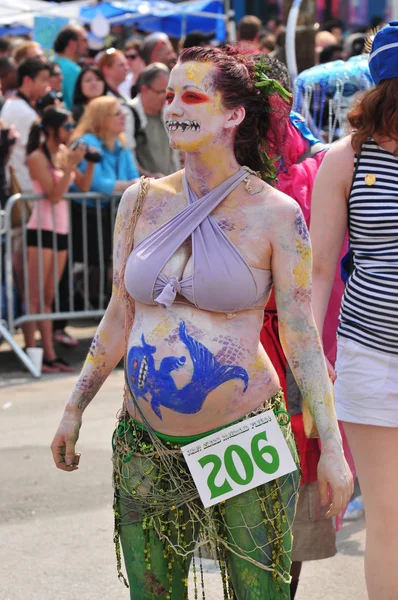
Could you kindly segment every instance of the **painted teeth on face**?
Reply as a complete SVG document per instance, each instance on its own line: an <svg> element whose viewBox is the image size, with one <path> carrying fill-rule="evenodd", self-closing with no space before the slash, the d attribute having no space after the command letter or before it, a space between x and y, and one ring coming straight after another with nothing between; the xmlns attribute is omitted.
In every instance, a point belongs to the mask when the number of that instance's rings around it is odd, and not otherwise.
<svg viewBox="0 0 398 600"><path fill-rule="evenodd" d="M186 120L182 122L178 121L166 121L166 128L170 131L187 131L191 130L196 132L201 130L200 129L200 123L195 121L192 121Z"/></svg>
<svg viewBox="0 0 398 600"><path fill-rule="evenodd" d="M148 374L148 361L146 357L144 357L142 361L138 378L138 388L141 389L143 388Z"/></svg>

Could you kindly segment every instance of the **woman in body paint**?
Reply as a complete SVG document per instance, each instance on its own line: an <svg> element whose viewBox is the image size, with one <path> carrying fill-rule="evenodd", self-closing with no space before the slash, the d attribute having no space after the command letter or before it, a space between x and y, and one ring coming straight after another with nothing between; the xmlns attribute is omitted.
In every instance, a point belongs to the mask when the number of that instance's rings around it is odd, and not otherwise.
<svg viewBox="0 0 398 600"><path fill-rule="evenodd" d="M120 576L119 534L121 539L132 599L167 598L188 598L187 575L197 542L210 544L220 563L225 598L289 599L291 532L298 486L297 471L229 499L209 509L204 509L179 448L227 426L271 409L280 417L280 427L293 455L295 451L277 375L259 340L264 307L274 284L283 346L302 393L316 421L323 447L318 471L323 502L329 503L328 484L333 492L330 517L338 513L352 494L352 478L344 457L332 399L332 391L311 309L311 253L306 225L298 205L263 181L252 171L272 172L258 150L260 138L274 142L272 152L280 153L277 118L269 109L280 88L247 58L233 50L195 48L184 51L170 76L165 117L172 147L187 153L185 169L171 176L132 187L122 197L115 229L114 260L114 290L108 310L98 329L80 378L73 390L52 446L56 466L68 472L77 469L80 458L75 449L84 411L124 354L125 358L126 388L124 407L113 438L115 495L116 541ZM129 238L137 201L143 205L131 245ZM286 103L285 119L291 107ZM270 86L262 90L256 83Z"/></svg>

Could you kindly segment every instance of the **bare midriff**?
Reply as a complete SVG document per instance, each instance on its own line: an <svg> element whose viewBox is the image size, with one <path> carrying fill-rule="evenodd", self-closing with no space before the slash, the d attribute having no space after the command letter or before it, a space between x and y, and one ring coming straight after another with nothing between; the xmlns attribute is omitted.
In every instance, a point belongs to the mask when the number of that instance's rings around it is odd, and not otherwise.
<svg viewBox="0 0 398 600"><path fill-rule="evenodd" d="M234 313L214 312L197 308L178 295L173 304L166 308L153 304L135 303L135 316L128 343L126 376L134 399L129 401L128 409L133 418L143 421L140 412L153 430L170 435L195 435L230 423L259 407L279 390L279 379L259 339L263 321L263 305L267 304L268 297L262 298L262 306ZM271 251L268 239L267 204L264 200L264 184L256 180L249 191L242 182L212 213L212 217L221 225L233 244L237 247L251 267L266 270L271 269ZM187 201L182 189L180 173L163 180L153 180L135 234L135 246L160 226L186 206ZM165 277L189 278L193 272L192 240L188 238L166 263L162 271ZM134 407L134 402L138 403L139 411Z"/></svg>
<svg viewBox="0 0 398 600"><path fill-rule="evenodd" d="M128 346L128 370L129 384L133 389L136 402L152 429L170 435L191 435L201 433L231 423L257 408L276 393L279 387L278 377L259 340L259 335L263 320L263 313L259 310L244 311L235 315L217 314L178 304L168 309L138 304ZM143 421L131 399L128 404L128 410L135 419ZM167 362L171 357L178 362L170 367ZM188 337L183 333L182 328L187 332Z"/></svg>

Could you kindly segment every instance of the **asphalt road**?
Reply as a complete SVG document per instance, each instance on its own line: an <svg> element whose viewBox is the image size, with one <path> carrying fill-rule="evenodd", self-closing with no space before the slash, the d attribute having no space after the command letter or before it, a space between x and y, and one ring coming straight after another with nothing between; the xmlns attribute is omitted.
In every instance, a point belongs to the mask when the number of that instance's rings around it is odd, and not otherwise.
<svg viewBox="0 0 398 600"><path fill-rule="evenodd" d="M98 396L86 411L78 449L82 453L81 466L77 472L68 474L57 470L53 465L49 447L75 376L47 376L36 382L21 372L13 359L1 351L0 359L0 600L129 600L129 593L117 579L112 538L113 529L110 440L117 412L121 404L122 372L117 370L108 380ZM339 553L332 559L304 564L296 600L367 600L362 567L366 524L361 521L345 524L338 536ZM222 600L222 593L217 569L209 560L205 565L206 600Z"/></svg>

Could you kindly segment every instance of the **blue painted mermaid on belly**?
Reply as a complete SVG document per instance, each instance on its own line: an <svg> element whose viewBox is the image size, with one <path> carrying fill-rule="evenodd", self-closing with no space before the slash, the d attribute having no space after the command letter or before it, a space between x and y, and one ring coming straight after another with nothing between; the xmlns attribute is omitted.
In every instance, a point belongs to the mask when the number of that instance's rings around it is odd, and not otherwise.
<svg viewBox="0 0 398 600"><path fill-rule="evenodd" d="M151 396L150 405L155 414L162 420L161 405L182 414L195 414L202 408L208 394L227 381L240 378L244 384L244 393L247 389L249 380L247 371L239 366L222 365L206 347L187 333L185 322L180 322L179 337L188 350L193 364L193 373L191 381L182 388L178 389L171 374L185 364L186 360L185 356L177 357L170 356L162 359L159 369L156 370L154 356L157 348L146 343L143 333L141 337L142 345L130 347L127 362L127 373L129 386L135 398L141 398L148 403L147 394Z"/></svg>

